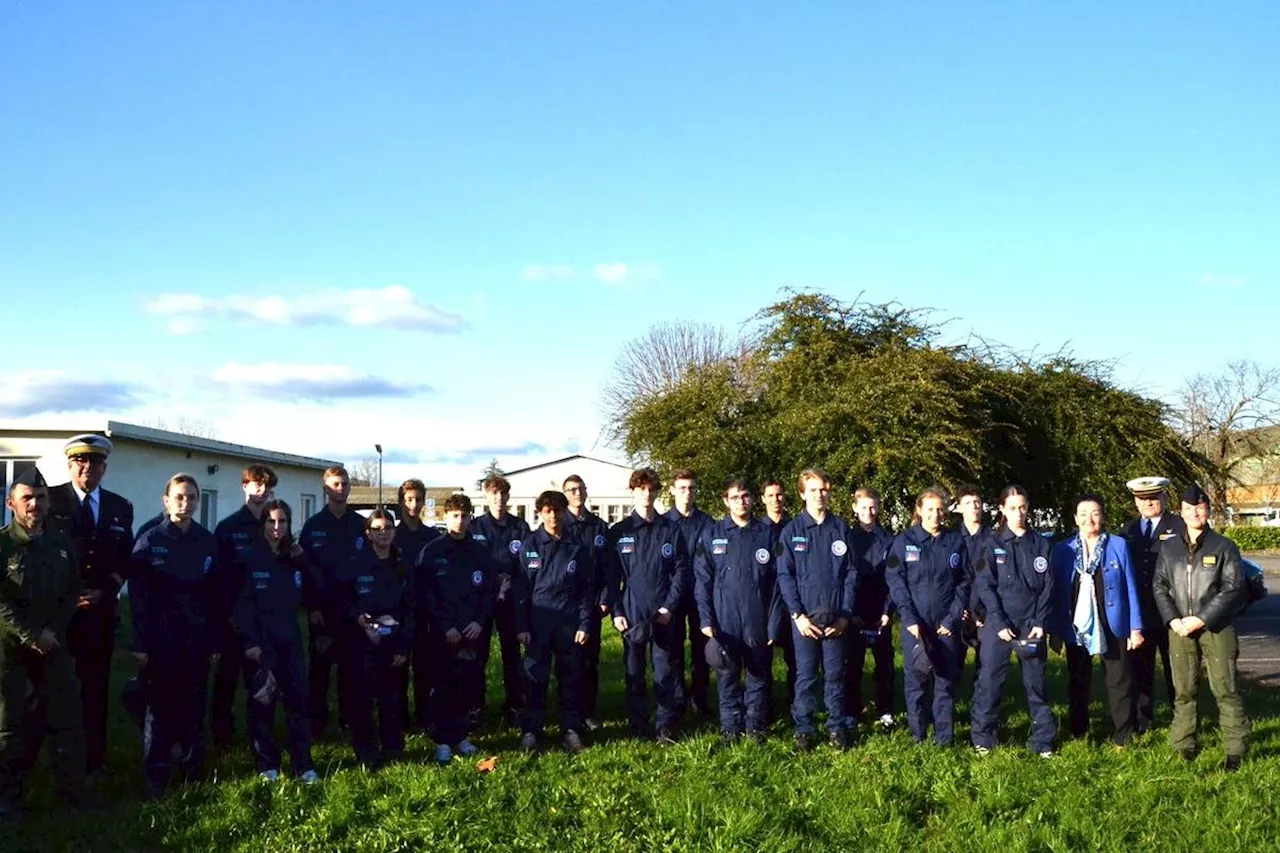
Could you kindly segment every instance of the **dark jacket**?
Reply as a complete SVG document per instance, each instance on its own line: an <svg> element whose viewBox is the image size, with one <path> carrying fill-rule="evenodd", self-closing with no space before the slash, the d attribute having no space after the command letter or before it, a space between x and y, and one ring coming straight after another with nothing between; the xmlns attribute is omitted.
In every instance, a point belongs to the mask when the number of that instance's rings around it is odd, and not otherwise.
<svg viewBox="0 0 1280 853"><path fill-rule="evenodd" d="M339 616L349 628L352 636L365 638L364 630L356 622L362 614L374 622L380 617L389 617L399 624L380 628L381 639L379 645L393 653L407 655L412 645L415 629L414 574L393 546L387 559L380 559L371 546L351 558L343 574L343 581L335 596Z"/></svg>
<svg viewBox="0 0 1280 853"><path fill-rule="evenodd" d="M1194 547L1183 537L1166 539L1159 546L1153 586L1155 602L1164 625L1168 625L1173 619L1194 616L1204 621L1207 630L1214 632L1224 629L1248 601L1243 576L1240 552L1235 544L1213 530L1205 528Z"/></svg>
<svg viewBox="0 0 1280 853"><path fill-rule="evenodd" d="M48 528L34 539L15 521L0 529L0 622L0 663L16 652L18 647L35 645L45 629L52 631L61 643L65 645L67 628L76 610L81 584L71 540L57 529Z"/></svg>
<svg viewBox="0 0 1280 853"><path fill-rule="evenodd" d="M215 649L215 638L209 630L208 620L215 592L211 575L213 566L215 541L212 533L194 521L184 533L166 518L162 523L148 531L135 543L129 586L129 593L134 634L134 650L154 658L178 658L187 653L212 653Z"/></svg>
<svg viewBox="0 0 1280 853"><path fill-rule="evenodd" d="M777 543L778 582L782 598L791 619L804 614L821 627L828 627L840 619L852 618L858 580L850 552L851 532L844 520L829 512L820 525L805 509L785 526Z"/></svg>
<svg viewBox="0 0 1280 853"><path fill-rule="evenodd" d="M418 556L414 570L414 589L417 620L420 630L424 626L434 635L443 635L451 629L463 630L471 621L485 627L491 619L497 580L497 575L488 549L468 535L458 540L447 534L426 544Z"/></svg>
<svg viewBox="0 0 1280 853"><path fill-rule="evenodd" d="M328 625L330 620L337 620L335 593L342 585L344 573L351 558L369 546L364 531L365 519L349 507L341 517L336 517L326 506L309 518L304 524L297 540L321 579L320 593L315 602L317 609L325 613L325 632L337 627Z"/></svg>
<svg viewBox="0 0 1280 853"><path fill-rule="evenodd" d="M127 581L131 565L131 556L134 539L133 529L134 511L131 503L119 494L100 488L96 523L91 529L83 521L81 503L71 483L49 488L49 523L71 539L80 568L83 590L105 590L113 601L120 588L111 578L114 573Z"/></svg>
<svg viewBox="0 0 1280 853"><path fill-rule="evenodd" d="M1160 543L1173 539L1186 538L1185 522L1176 514L1166 511L1161 517L1150 541L1144 538L1141 529L1143 518L1134 518L1123 527L1121 534L1128 545L1140 602L1142 618L1149 629L1166 623L1161 620L1155 604L1153 583Z"/></svg>
<svg viewBox="0 0 1280 853"><path fill-rule="evenodd" d="M542 527L524 539L517 559L520 570L514 585L517 632L545 632L570 622L580 631L589 631L594 622L595 592L596 588L592 548L584 545L564 531L559 539L554 538Z"/></svg>
<svg viewBox="0 0 1280 853"><path fill-rule="evenodd" d="M673 524L679 533L690 568L689 582L684 592L686 604L694 605L694 590L693 563L703 532L715 523L711 516L696 507L692 508L688 516L683 516L674 506L662 515Z"/></svg>
<svg viewBox="0 0 1280 853"><path fill-rule="evenodd" d="M597 605L604 604L605 579L603 570L607 540L608 526L599 516L589 510L584 509L583 516L578 518L569 513L565 513L565 535L575 540L590 550L593 568L593 603Z"/></svg>
<svg viewBox="0 0 1280 853"><path fill-rule="evenodd" d="M512 579L518 571L518 554L524 539L530 534L530 527L524 520L510 513L505 514L500 520L493 517L491 513L485 511L470 522L469 531L471 538L485 547L490 556L491 563L498 576L495 580L494 587L495 596L504 601L511 595Z"/></svg>
<svg viewBox="0 0 1280 853"><path fill-rule="evenodd" d="M695 595L701 628L712 627L720 641L760 648L779 640L784 622L785 614L777 582L776 557L772 546L773 538L768 520L755 519L740 528L730 516L705 528L694 559Z"/></svg>
<svg viewBox="0 0 1280 853"><path fill-rule="evenodd" d="M298 619L298 609L317 593L320 579L304 552L294 556L286 548L275 554L264 539L260 539L242 552L239 559L240 569L245 579L232 612L232 622L246 649L258 647L266 651L277 645L293 645L302 643ZM275 662L271 660L266 667L271 668Z"/></svg>
<svg viewBox="0 0 1280 853"><path fill-rule="evenodd" d="M678 529L662 515L655 515L652 521L646 521L635 511L611 527L606 538L606 585L605 598L615 617L624 616L632 626L652 619L661 607L675 614L691 582L691 565Z"/></svg>
<svg viewBox="0 0 1280 853"><path fill-rule="evenodd" d="M854 611L864 624L877 627L882 617L891 614L894 609L886 578L886 565L888 554L893 542L893 536L881 527L877 526L870 532L855 524L851 526L853 557L853 564L858 576L858 580Z"/></svg>
<svg viewBox="0 0 1280 853"><path fill-rule="evenodd" d="M1052 546L1046 538L1029 528L1019 537L1006 527L995 532L989 537L983 565L975 574L981 600L986 612L986 625L998 633L1006 628L1023 638L1032 627L1051 628L1054 620L1054 577L1050 570Z"/></svg>
<svg viewBox="0 0 1280 853"><path fill-rule="evenodd" d="M415 566L418 555L426 544L445 535L441 529L420 522L417 529L412 529L402 521L395 527L394 542L406 564L411 567Z"/></svg>
<svg viewBox="0 0 1280 853"><path fill-rule="evenodd" d="M247 506L242 506L239 510L220 521L214 529L215 545L214 583L216 588L217 605L221 618L229 618L231 611L236 604L246 581L244 556L251 546L262 539L262 526L260 520L254 516Z"/></svg>
<svg viewBox="0 0 1280 853"><path fill-rule="evenodd" d="M944 625L953 633L958 632L962 615L969 601L970 585L966 548L962 534L956 530L943 528L935 538L917 524L895 537L886 562L886 578L894 604L900 612L903 628L922 624L932 630Z"/></svg>
<svg viewBox="0 0 1280 853"><path fill-rule="evenodd" d="M970 585L970 593L967 608L976 619L985 623L985 608L981 602L978 586L976 582L976 572L984 565L985 555L992 529L984 523L975 534L970 534L963 524L958 529L964 539Z"/></svg>

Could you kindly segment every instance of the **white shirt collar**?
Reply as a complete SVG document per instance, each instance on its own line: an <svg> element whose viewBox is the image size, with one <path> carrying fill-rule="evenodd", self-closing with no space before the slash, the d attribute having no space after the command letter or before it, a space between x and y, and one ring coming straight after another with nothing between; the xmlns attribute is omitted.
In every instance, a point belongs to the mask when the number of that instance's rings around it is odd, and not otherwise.
<svg viewBox="0 0 1280 853"><path fill-rule="evenodd" d="M92 499L94 505L100 505L100 486L94 489L89 495ZM85 499L87 494L72 482L73 489L82 504Z"/></svg>

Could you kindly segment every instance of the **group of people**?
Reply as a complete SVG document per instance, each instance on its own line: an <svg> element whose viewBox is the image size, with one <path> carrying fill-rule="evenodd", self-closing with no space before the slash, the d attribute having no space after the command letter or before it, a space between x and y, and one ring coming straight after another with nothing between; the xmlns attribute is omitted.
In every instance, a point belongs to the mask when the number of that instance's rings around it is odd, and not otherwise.
<svg viewBox="0 0 1280 853"><path fill-rule="evenodd" d="M507 722L520 728L522 749L543 747L549 680L557 678L560 743L574 753L600 724L597 707L601 629L607 618L623 639L627 719L636 737L674 742L682 717L709 712L710 672L717 672L720 730L725 741L763 740L770 722L774 649L782 649L797 750L814 748L821 681L827 738L839 749L849 748L864 710L860 687L867 650L874 658L874 722L892 727L896 700L892 621L900 621L907 723L916 741L952 742L956 686L970 647L976 651L970 742L981 755L996 746L1000 701L1011 658L1018 659L1032 721L1030 749L1045 757L1055 751L1055 720L1044 694L1048 647L1065 644L1072 734L1087 732L1092 663L1101 660L1117 747L1153 724L1155 659L1159 652L1173 705L1172 746L1188 759L1196 754L1196 691L1201 658L1220 709L1228 769L1240 766L1250 729L1236 686L1234 617L1246 600L1238 549L1207 526L1208 497L1194 485L1182 495L1181 519L1165 510L1166 479L1131 481L1139 516L1118 535L1106 531L1104 499L1084 494L1075 506L1076 533L1055 545L1030 528L1027 491L1011 484L998 497L999 522L993 529L977 488L921 491L910 524L895 537L880 526L880 496L871 488L856 489L852 525L828 511L832 479L816 468L797 478L803 510L789 517L784 484L733 479L722 489L723 519L696 509L697 478L685 469L671 475L669 512L656 511L662 484L653 469L636 469L629 479L634 511L612 526L587 509L587 485L576 475L536 498L536 529L506 510L511 485L499 475L483 482L486 508L476 517L469 497L455 493L444 502L444 530L422 523L425 484L409 479L399 487L396 512L378 508L365 517L348 508L349 478L340 466L323 472L325 505L295 533L292 507L272 495L277 476L264 464L243 470L244 506L209 531L194 521L201 494L195 477L176 473L163 487L164 512L134 533L129 501L101 487L112 443L90 433L66 442L70 483L50 489L34 467L15 479L5 499L14 516L0 540L0 817L19 813L27 776L47 734L59 793L74 804L91 803L86 777L105 769L108 680L121 589L127 581L138 675L125 686L126 701L140 718L147 794L202 773L206 716L215 747L230 747L236 686L245 685L250 748L262 779L279 780L283 759L274 732L277 703L284 706L291 771L303 783L317 782L310 746L330 726L329 686L336 669L338 725L348 728L356 759L373 768L402 757L406 727L415 722L433 737L439 763L478 752L471 738L484 717L485 673L494 632L498 635ZM963 523L947 526L954 505Z"/></svg>

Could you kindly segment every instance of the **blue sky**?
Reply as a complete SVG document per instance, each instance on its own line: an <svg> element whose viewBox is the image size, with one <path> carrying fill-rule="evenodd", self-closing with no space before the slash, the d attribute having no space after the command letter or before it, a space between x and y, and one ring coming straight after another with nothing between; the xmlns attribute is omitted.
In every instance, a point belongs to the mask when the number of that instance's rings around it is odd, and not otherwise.
<svg viewBox="0 0 1280 853"><path fill-rule="evenodd" d="M0 281L11 361L0 375L0 419L40 422L204 420L227 440L350 461L388 449L387 479L415 474L438 484L469 483L491 455L509 469L574 451L614 455L599 444L598 394L621 345L661 320L700 320L734 328L789 287L934 309L956 339L973 332L1018 348L1118 359L1117 378L1154 395L1170 395L1184 376L1240 357L1271 363L1280 261L1280 55L1280 4L1035 3L388 3L0 3ZM52 345L14 356L23 329Z"/></svg>

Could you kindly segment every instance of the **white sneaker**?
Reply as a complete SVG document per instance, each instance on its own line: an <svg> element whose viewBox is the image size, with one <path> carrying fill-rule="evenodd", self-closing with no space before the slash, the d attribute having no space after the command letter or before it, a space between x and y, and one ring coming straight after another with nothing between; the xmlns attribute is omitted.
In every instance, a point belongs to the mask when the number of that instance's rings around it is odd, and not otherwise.
<svg viewBox="0 0 1280 853"><path fill-rule="evenodd" d="M264 781L271 782L276 782L279 778L279 774L278 770L272 769L267 770L259 773L259 778Z"/></svg>
<svg viewBox="0 0 1280 853"><path fill-rule="evenodd" d="M1055 757L1056 753L1052 750L1047 750L1039 753L1038 754L1040 758L1049 759Z"/></svg>
<svg viewBox="0 0 1280 853"><path fill-rule="evenodd" d="M453 752L449 746L445 744L439 744L436 748L435 757L436 761L441 764L447 764L453 759Z"/></svg>
<svg viewBox="0 0 1280 853"><path fill-rule="evenodd" d="M302 774L299 778L299 782L306 785L312 785L319 782L319 778L317 772L313 769L311 769Z"/></svg>
<svg viewBox="0 0 1280 853"><path fill-rule="evenodd" d="M877 722L883 728L892 728L895 723L893 715L887 713L880 716Z"/></svg>
<svg viewBox="0 0 1280 853"><path fill-rule="evenodd" d="M991 750L988 747L977 745L973 747L975 753L980 757L984 757L990 754Z"/></svg>
<svg viewBox="0 0 1280 853"><path fill-rule="evenodd" d="M463 757L477 754L480 750L476 746L467 739L464 739L456 745L456 752Z"/></svg>

